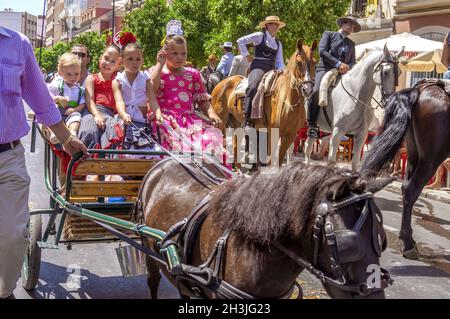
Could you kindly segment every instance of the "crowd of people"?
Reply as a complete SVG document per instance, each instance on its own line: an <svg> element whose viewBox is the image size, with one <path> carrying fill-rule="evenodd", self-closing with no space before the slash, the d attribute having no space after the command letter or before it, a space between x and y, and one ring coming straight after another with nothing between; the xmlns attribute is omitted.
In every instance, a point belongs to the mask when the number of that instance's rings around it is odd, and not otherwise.
<svg viewBox="0 0 450 319"><path fill-rule="evenodd" d="M163 42L163 46L157 56L157 64L147 70L142 70L144 60L142 49L133 35L127 33L115 43L106 46L99 60L99 72L91 75L87 68L90 61L89 49L85 45L77 44L72 47L71 52L63 54L58 60L58 73L47 86L49 92L70 132L89 148L114 148L119 145L125 149L136 150L155 150L155 145L148 137L149 131L143 128L150 128L150 133L158 131L159 143L166 149L180 151L191 151L195 148L223 156L225 152L220 130L213 128L220 123L220 119L211 107L210 96L206 91L201 79L200 72L194 68L187 66L187 45L179 21L172 20L167 27L167 34ZM194 105L198 105L210 120L208 124L193 112ZM172 128L187 139L187 143L178 141L170 132ZM52 133L51 142L60 143L56 136ZM123 134L118 134L121 129ZM122 140L117 136L123 136Z"/></svg>
<svg viewBox="0 0 450 319"><path fill-rule="evenodd" d="M88 148L113 148L120 144L124 149L139 150L153 150L155 146L142 128L150 128L150 134L158 131L160 146L171 150L186 151L200 150L213 153L225 159L226 152L223 145L223 136L217 127L221 121L210 104L210 97L202 81L201 73L208 75L218 71L223 78L235 75L247 76L248 86L244 101L246 126L252 125L250 117L253 99L262 76L269 70L284 70L283 47L276 35L286 24L276 16L269 16L259 24L262 30L239 38L236 42L240 55L233 56L233 42L226 42L221 45L224 53L219 61L213 54L209 56L207 65L200 71L187 65L187 44L179 21L172 20L168 23L162 49L158 52L156 64L147 70L142 70L144 60L142 48L133 36L128 34L115 43L106 46L99 60L99 72L91 75L88 68L91 59L89 48L81 44L74 45L69 52L62 55L58 61L58 72L46 88L42 71L38 66L28 39L23 35L0 26L0 191L4 200L0 200L0 261L0 298L10 297L19 275L27 240L29 178L25 166L24 149L19 140L29 132L22 103L23 98L35 113L38 121L52 129L51 142L61 144L67 153L71 155L81 152L87 155ZM342 17L336 21L340 29L336 32L325 32L319 44L320 58L316 72L315 92L324 73L331 68L337 68L342 75L348 72L355 63L354 44L347 36L360 30L357 20L351 17ZM308 113L309 136L318 137L317 116L318 107L313 100ZM450 169L450 163L447 159L438 170L436 180L430 187L439 187L445 170ZM193 111L196 104L207 117L210 122L205 121ZM173 129L186 138L180 141L172 133ZM123 140L118 139L118 129L123 131ZM447 51L450 40L447 34ZM450 79L450 71L444 76Z"/></svg>

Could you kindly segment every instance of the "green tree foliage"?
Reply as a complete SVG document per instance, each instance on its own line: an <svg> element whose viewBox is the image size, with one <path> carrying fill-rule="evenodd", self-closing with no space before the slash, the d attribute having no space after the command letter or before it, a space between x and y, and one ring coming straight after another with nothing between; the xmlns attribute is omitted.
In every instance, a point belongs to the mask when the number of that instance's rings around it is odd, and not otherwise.
<svg viewBox="0 0 450 319"><path fill-rule="evenodd" d="M189 59L199 66L203 65L208 54L215 54L219 56L222 54L219 45L225 41L235 42L239 37L259 30L258 23L268 15L277 15L288 25L280 31L279 37L283 44L285 57L289 56L293 53L297 39L302 39L307 43L311 43L315 39L319 40L324 30L337 30L336 19L345 13L350 6L351 0L209 0L193 0L187 1L175 0L173 7L168 7L165 0L146 0L143 8L134 11L126 17L125 22L126 29L132 31L138 38L143 45L146 62L151 64L155 62L157 52L160 48L160 42L164 36L166 23L171 19L176 18L182 21L188 45Z"/></svg>
<svg viewBox="0 0 450 319"><path fill-rule="evenodd" d="M218 52L216 45L224 41L231 41L235 42L238 37L260 30L258 23L267 16L276 15L287 24L285 28L281 29L278 36L283 44L285 57L289 56L293 53L297 39L302 39L307 43L311 43L315 39L320 40L322 33L326 30L336 30L337 28L335 21L339 16L343 15L350 6L351 0L246 0L208 0L208 7L209 16L213 23L213 27L206 45L207 50Z"/></svg>
<svg viewBox="0 0 450 319"><path fill-rule="evenodd" d="M42 51L40 65L43 68L48 72L53 72L57 70L57 61L59 57L64 53L69 52L71 47L76 44L82 44L86 45L89 49L91 57L91 61L89 65L90 72L98 72L98 67L99 59L105 47L106 41L106 34L101 35L95 32L86 32L76 37L68 44L65 42L61 42L51 47L47 48L42 48ZM39 62L40 48L36 48L35 52L36 57Z"/></svg>
<svg viewBox="0 0 450 319"><path fill-rule="evenodd" d="M144 50L145 66L149 66L155 63L157 53L161 47L161 42L164 38L166 23L171 19L178 19L182 21L183 27L188 44L188 59L198 66L204 65L206 57L210 54L221 56L222 52L218 45L226 41L235 42L239 37L259 30L258 23L268 15L277 15L288 25L280 31L279 38L283 43L285 59L293 53L297 39L303 39L306 43L310 43L315 39L319 39L325 30L337 30L335 20L344 13L350 6L350 0L188 0L175 0L173 6L168 6L166 0L146 0L143 7L127 14L124 20L124 30L133 32ZM90 32L78 36L68 45L60 43L51 48L43 50L41 66L50 71L56 70L58 56L65 52L75 43L83 43L91 49L91 62L90 69L93 73L98 71L98 61L105 44L105 35L100 35ZM37 48L36 56L40 55Z"/></svg>
<svg viewBox="0 0 450 319"><path fill-rule="evenodd" d="M167 22L174 17L171 8L167 6L166 0L146 0L142 8L134 10L126 16L123 22L125 31L131 31L137 38L143 50L144 54L145 65L148 66L155 63L157 53L161 48L161 42L164 36Z"/></svg>
<svg viewBox="0 0 450 319"><path fill-rule="evenodd" d="M204 65L208 54L205 45L210 36L209 30L212 30L212 22L205 9L208 6L209 0L190 0L188 1L175 1L173 5L171 13L175 19L181 20L188 47L188 60L192 61L195 65L200 66Z"/></svg>
<svg viewBox="0 0 450 319"><path fill-rule="evenodd" d="M100 35L95 32L87 32L81 34L75 38L71 42L71 46L78 44L82 44L86 45L89 49L91 58L90 57L90 61L89 68L91 72L99 72L99 61L102 54L105 48L107 35L105 34Z"/></svg>
<svg viewBox="0 0 450 319"><path fill-rule="evenodd" d="M165 0L146 0L144 4L143 8L135 10L128 14L124 20L124 30L130 31L136 36L143 49L146 65L155 64L157 52L161 49L161 43L165 35L167 22L172 19L181 20L188 46L188 59L196 64L200 63L203 64L206 56L204 43L205 44L212 29L212 25L205 9L208 5L208 0L175 1L172 7L168 6Z"/></svg>
<svg viewBox="0 0 450 319"><path fill-rule="evenodd" d="M57 63L58 57L69 50L69 45L65 42L61 42L49 48L42 48L41 58L40 62L40 66L48 72L53 72L57 70ZM36 58L39 60L40 48L37 48L35 51Z"/></svg>

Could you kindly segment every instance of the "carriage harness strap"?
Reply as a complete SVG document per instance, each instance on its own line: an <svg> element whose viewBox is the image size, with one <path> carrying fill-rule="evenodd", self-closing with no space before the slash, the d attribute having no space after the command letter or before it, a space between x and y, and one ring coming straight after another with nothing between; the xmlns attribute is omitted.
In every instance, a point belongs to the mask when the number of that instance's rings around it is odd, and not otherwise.
<svg viewBox="0 0 450 319"><path fill-rule="evenodd" d="M224 257L226 250L226 245L231 231L228 228L217 240L213 250L205 262L198 266L189 266L192 253L196 242L199 235L200 229L208 214L208 207L210 196L208 193L192 211L190 215L174 225L169 229L166 235L160 242L160 248L164 248L171 244L175 244L182 248L183 270L182 274L173 276L177 281L178 288L181 293L181 287L183 287L191 292L195 297L202 298L207 296L204 290L214 293L223 298L230 299L254 299L259 298L241 290L232 285L221 278ZM287 292L278 298L286 299L291 296L294 288L294 284Z"/></svg>
<svg viewBox="0 0 450 319"><path fill-rule="evenodd" d="M276 241L273 245L307 270L324 284L329 284L345 291L358 294L364 296L380 291L392 284L393 280L390 277L388 271L381 267L381 281L379 287L371 287L365 282L358 284L348 284L342 269L341 264L348 263L360 260L364 257L364 247L360 246L352 247L345 247L346 241L346 237L354 240L360 238L360 230L370 214L372 218L372 245L379 258L382 252L386 247L386 237L382 238L382 243L378 244L378 236L380 232L378 224L382 224L382 214L373 202L373 194L368 192L359 195L355 194L339 202L332 204L332 209L325 203L320 204L317 209L317 216L315 221L313 238L314 242L313 262L312 264L303 258L297 255ZM340 231L335 231L332 223L330 219L330 214L336 212L340 209L365 199L365 206L360 216L352 230ZM332 278L317 268L320 243L324 234L326 242L331 252L330 262L335 278Z"/></svg>
<svg viewBox="0 0 450 319"><path fill-rule="evenodd" d="M171 226L164 237L158 244L158 248L163 252L166 247L174 243L178 249L182 248L182 274L171 274L176 280L181 293L181 287L188 289L195 297L202 298L206 297L205 290L215 293L223 298L232 299L255 299L259 298L243 291L224 281L221 277L224 255L226 251L226 244L231 230L226 230L223 234L216 242L214 249L211 254L205 262L198 266L193 266L189 265L191 253L198 237L201 226L208 214L208 206L210 195L208 194L193 208L189 216ZM142 251L147 254L155 261L161 264L167 269L167 264L161 255L156 253L128 238L116 230L111 227L107 229L137 249ZM132 212L134 221L143 223L143 213L142 196L143 188L140 188L139 193ZM201 180L194 169L187 164L181 161L177 161L189 174L206 188L211 189L208 184ZM158 162L144 177L142 181L143 186L154 169L171 159L167 158ZM284 294L277 298L286 299L290 297L294 289L295 284ZM217 184L217 180L209 180ZM214 269L210 267L214 261Z"/></svg>

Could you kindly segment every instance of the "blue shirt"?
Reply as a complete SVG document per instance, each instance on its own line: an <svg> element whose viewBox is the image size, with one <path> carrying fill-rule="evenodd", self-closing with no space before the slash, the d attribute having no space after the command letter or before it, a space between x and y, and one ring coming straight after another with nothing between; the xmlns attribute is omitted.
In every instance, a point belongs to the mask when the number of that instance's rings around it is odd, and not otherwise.
<svg viewBox="0 0 450 319"><path fill-rule="evenodd" d="M218 71L225 76L228 76L231 69L232 64L234 56L234 54L230 52L226 52L222 57L217 68L217 72Z"/></svg>

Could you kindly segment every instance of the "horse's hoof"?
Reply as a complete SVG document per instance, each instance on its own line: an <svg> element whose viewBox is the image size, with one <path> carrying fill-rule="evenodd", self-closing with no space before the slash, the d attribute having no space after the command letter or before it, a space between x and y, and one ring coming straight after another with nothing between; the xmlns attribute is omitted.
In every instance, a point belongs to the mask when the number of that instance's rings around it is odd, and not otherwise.
<svg viewBox="0 0 450 319"><path fill-rule="evenodd" d="M418 250L416 246L415 245L412 249L406 250L403 249L402 252L403 255L406 259L417 260L419 259L419 254Z"/></svg>

